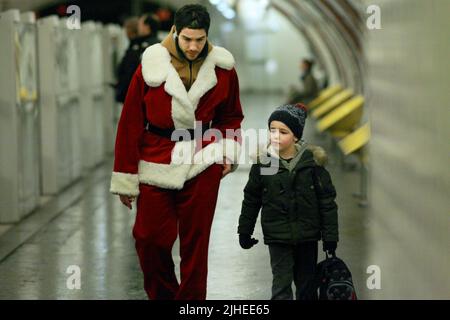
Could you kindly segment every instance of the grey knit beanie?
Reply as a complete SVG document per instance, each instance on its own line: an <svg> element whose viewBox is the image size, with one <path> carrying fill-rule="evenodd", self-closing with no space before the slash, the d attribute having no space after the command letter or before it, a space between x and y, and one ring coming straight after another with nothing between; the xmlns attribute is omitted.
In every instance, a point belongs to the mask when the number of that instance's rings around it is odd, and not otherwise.
<svg viewBox="0 0 450 320"><path fill-rule="evenodd" d="M293 133L298 139L302 139L303 130L305 125L305 121L307 117L307 108L302 104L298 103L296 104L288 104L277 107L274 111L269 118L268 123L269 129L271 121L279 121L285 124Z"/></svg>

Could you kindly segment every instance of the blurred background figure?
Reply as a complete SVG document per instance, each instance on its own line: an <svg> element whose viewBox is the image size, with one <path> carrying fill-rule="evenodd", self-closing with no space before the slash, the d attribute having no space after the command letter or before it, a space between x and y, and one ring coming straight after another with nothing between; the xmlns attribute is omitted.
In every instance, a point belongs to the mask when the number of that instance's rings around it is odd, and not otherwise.
<svg viewBox="0 0 450 320"><path fill-rule="evenodd" d="M127 37L129 41L130 41L138 37L138 28L139 18L137 17L131 17L127 19L126 19L123 25Z"/></svg>
<svg viewBox="0 0 450 320"><path fill-rule="evenodd" d="M318 92L318 87L317 82L312 73L312 68L314 64L314 61L309 59L302 59L299 65L302 72L300 79L303 84L303 90L301 90L295 86L292 86L290 90L289 97L287 102L290 104L301 103L307 104L311 101L317 96Z"/></svg>
<svg viewBox="0 0 450 320"><path fill-rule="evenodd" d="M118 67L117 76L117 83L115 86L115 97L117 102L123 103L125 99L130 82L134 73L140 62L142 54L146 48L160 41L157 36L160 24L158 17L153 14L144 14L138 18L133 17L126 20L124 26L125 31L130 42L129 46L123 58Z"/></svg>

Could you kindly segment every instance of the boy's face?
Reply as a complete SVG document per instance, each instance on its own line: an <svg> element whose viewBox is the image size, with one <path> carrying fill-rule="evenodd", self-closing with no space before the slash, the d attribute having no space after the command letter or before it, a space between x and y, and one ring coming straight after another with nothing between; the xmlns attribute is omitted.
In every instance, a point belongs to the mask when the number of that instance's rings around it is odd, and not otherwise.
<svg viewBox="0 0 450 320"><path fill-rule="evenodd" d="M273 147L281 152L287 150L294 144L299 140L294 136L292 131L283 123L275 120L270 123L270 142Z"/></svg>
<svg viewBox="0 0 450 320"><path fill-rule="evenodd" d="M205 29L197 29L183 28L178 35L178 42L179 46L187 58L192 61L196 59L199 55L203 49L206 43L207 39L207 35Z"/></svg>

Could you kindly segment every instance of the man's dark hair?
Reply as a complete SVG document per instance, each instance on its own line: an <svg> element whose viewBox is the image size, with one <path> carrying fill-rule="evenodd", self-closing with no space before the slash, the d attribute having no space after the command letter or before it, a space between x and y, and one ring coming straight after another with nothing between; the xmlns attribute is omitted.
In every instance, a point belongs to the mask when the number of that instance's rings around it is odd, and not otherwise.
<svg viewBox="0 0 450 320"><path fill-rule="evenodd" d="M197 4L189 4L191 5L186 5L177 10L175 14L174 22L177 32L180 33L183 28L198 29L204 29L207 35L209 30L210 22L210 18L209 14L207 10L204 6Z"/></svg>
<svg viewBox="0 0 450 320"><path fill-rule="evenodd" d="M145 14L143 23L151 28L151 31L152 35L156 35L159 30L160 26L160 22L157 16L153 14Z"/></svg>

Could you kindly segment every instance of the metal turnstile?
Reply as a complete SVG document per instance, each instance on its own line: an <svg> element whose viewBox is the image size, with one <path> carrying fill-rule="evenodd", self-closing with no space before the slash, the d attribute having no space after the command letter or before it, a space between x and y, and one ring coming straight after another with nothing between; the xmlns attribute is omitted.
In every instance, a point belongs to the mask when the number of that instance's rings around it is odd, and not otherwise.
<svg viewBox="0 0 450 320"><path fill-rule="evenodd" d="M118 56L117 46L118 42L118 34L117 30L120 26L110 24L103 27L102 31L103 51L103 75L104 97L104 111L105 119L104 123L105 145L105 151L107 155L113 154L114 148L115 134L114 115L116 111L115 92L112 85L116 83L116 71Z"/></svg>
<svg viewBox="0 0 450 320"><path fill-rule="evenodd" d="M54 15L38 20L38 53L40 70L39 74L41 115L41 157L42 179L42 190L44 194L56 194L63 188L69 185L81 176L83 155L81 146L80 107L79 66L78 30L68 29L65 22Z"/></svg>
<svg viewBox="0 0 450 320"><path fill-rule="evenodd" d="M37 80L36 41L36 29L34 13L28 12L21 15L18 10L11 10L0 13L0 41L2 45L2 53L0 57L0 71L1 75L0 90L0 223L13 223L18 221L37 207L39 202L39 135Z"/></svg>
<svg viewBox="0 0 450 320"><path fill-rule="evenodd" d="M84 169L89 169L102 162L105 158L105 127L104 123L105 119L104 109L105 103L104 99L103 64L102 60L103 56L102 35L102 25L90 21L82 23L78 34L79 38L80 58L80 76L81 108L81 125L82 139L83 165Z"/></svg>

